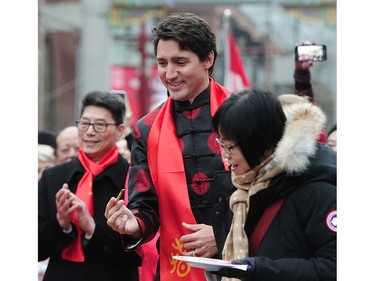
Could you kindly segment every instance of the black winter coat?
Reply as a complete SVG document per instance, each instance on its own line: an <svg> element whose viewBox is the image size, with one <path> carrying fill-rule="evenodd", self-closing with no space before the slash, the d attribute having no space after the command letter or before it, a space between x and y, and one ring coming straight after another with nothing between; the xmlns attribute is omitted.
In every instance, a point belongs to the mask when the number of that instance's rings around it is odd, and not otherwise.
<svg viewBox="0 0 375 281"><path fill-rule="evenodd" d="M256 272L251 281L262 280L290 280L290 274L293 273L293 280L309 281L320 280L332 281L336 280L336 249L337 245L336 228L337 210L336 201L336 153L324 145L320 145L316 158L312 159L312 164L308 173L300 176L288 176L284 174L274 179L272 186L252 198L250 214L245 227L247 233L252 233L255 224L265 206L278 197L284 197L285 201L266 233L256 255Z"/></svg>
<svg viewBox="0 0 375 281"><path fill-rule="evenodd" d="M297 176L282 174L273 179L269 187L251 197L249 214L246 221L245 230L249 238L253 232L255 227L266 208L279 198L286 199L266 232L255 256L256 269L250 281L276 280L281 281L297 280L304 281L336 281L336 217L336 153L326 145L320 144L316 156L311 159L311 165L307 173ZM220 252L225 242L226 235L229 231L230 223L224 231L217 226L215 234L220 236L215 238L220 245ZM227 204L226 209L221 211L227 215L226 222L231 221L232 212Z"/></svg>

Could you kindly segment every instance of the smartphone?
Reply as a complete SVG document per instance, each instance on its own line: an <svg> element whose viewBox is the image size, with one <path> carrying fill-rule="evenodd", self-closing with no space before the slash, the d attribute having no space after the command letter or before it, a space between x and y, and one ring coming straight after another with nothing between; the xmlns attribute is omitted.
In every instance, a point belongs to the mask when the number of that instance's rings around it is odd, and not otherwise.
<svg viewBox="0 0 375 281"><path fill-rule="evenodd" d="M295 61L302 62L306 61L310 61L319 62L324 61L328 58L327 57L326 45L319 44L317 45L297 45L295 48Z"/></svg>

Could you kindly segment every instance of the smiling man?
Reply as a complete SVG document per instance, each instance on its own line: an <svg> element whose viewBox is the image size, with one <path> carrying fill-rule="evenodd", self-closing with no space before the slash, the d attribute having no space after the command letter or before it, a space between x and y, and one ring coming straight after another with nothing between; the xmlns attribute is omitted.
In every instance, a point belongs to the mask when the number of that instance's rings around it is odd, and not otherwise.
<svg viewBox="0 0 375 281"><path fill-rule="evenodd" d="M126 208L122 199L117 204L114 197L109 201L106 212L107 222L112 228L122 234L131 236L137 242L125 244L128 249L151 240L157 234L160 225L160 241L159 245L160 259L160 266L155 280L205 280L204 270L178 265L170 255L180 255L210 257L218 257L221 249L217 246L223 244L215 240L212 224L223 222L222 210L229 205L227 201L234 188L231 182L228 166L223 162L221 146L215 141L217 135L212 128L212 117L218 106L230 95L229 91L215 81L211 76L217 56L215 33L204 20L192 13L175 13L162 20L153 30L155 37L153 42L159 77L166 88L169 96L166 102L138 121L133 131L134 138L131 154L132 166L129 170L128 193L128 203Z"/></svg>
<svg viewBox="0 0 375 281"><path fill-rule="evenodd" d="M78 128L79 144L78 156L67 163L61 164L49 169L45 170L39 182L38 209L38 260L50 259L44 278L45 281L52 280L56 281L61 280L80 281L85 280L96 281L109 280L107 281L138 280L138 267L140 263L140 257L133 252L125 252L122 247L120 236L107 225L104 213L107 202L112 196L116 196L125 186L125 180L129 164L119 153L116 143L121 137L124 131L123 117L125 113L124 101L117 95L104 92L92 92L83 97L80 118L76 123Z"/></svg>

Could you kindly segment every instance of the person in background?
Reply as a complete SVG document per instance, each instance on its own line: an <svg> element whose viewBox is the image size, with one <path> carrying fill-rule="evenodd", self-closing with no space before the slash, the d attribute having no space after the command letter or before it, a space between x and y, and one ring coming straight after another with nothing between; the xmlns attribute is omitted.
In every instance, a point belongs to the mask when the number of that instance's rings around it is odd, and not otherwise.
<svg viewBox="0 0 375 281"><path fill-rule="evenodd" d="M304 98L293 95L286 95L287 103L283 101L284 95L278 97L271 92L260 90L243 90L227 99L219 108L213 118L213 125L219 136L217 141L225 151L225 156L231 166L232 181L237 189L230 197L230 207L233 217L223 250L223 258L235 264L246 265L246 270L224 269L206 272L208 277L215 275L236 278L231 280L259 280L278 281L309 280L336 281L337 220L336 203L336 155L327 145L320 143L317 139L327 119L321 109ZM290 102L289 96L293 96L294 102Z"/></svg>
<svg viewBox="0 0 375 281"><path fill-rule="evenodd" d="M122 138L116 142L116 144L119 150L119 152L125 160L126 159L130 164L131 153L129 149L127 144L127 140L124 138Z"/></svg>
<svg viewBox="0 0 375 281"><path fill-rule="evenodd" d="M132 133L132 128L131 124L133 115L132 112L127 92L122 90L111 90L110 93L117 94L124 99L126 111L126 114L124 118L124 122L125 128L124 132L123 137L126 141L126 145L130 151L131 147L133 138ZM119 141L119 145L121 149L124 147L125 142Z"/></svg>
<svg viewBox="0 0 375 281"><path fill-rule="evenodd" d="M104 216L105 207L110 198L117 195L125 186L125 181L129 164L124 158L120 157L116 144L123 134L124 130L123 120L125 112L124 101L118 96L105 92L95 91L87 94L82 100L80 118L77 122L79 145L78 155L70 161L53 167L44 171L38 186L38 261L49 259L48 266L43 281L57 281L61 280L78 281L121 281L125 280L138 281L138 268L142 261L134 251L124 251L120 235L109 227Z"/></svg>
<svg viewBox="0 0 375 281"><path fill-rule="evenodd" d="M38 181L39 181L44 171L45 170L52 167L56 165L56 161L54 153L54 149L52 146L45 144L38 144ZM40 261L38 263L38 281L42 281L44 276L45 271L47 267L49 259L47 258L46 260ZM38 141L42 141L39 138ZM52 143L54 142L49 142Z"/></svg>
<svg viewBox="0 0 375 281"><path fill-rule="evenodd" d="M55 151L56 148L56 138L57 134L55 131L47 130L39 130L38 133L38 144L42 144L51 146Z"/></svg>
<svg viewBox="0 0 375 281"><path fill-rule="evenodd" d="M316 102L311 82L311 74L310 70L313 66L313 61L308 60L306 61L295 61L295 68L293 77L295 82L294 86L295 94L299 96L307 96L312 103L316 104ZM318 138L320 142L325 143L327 142L325 128L322 128L322 131ZM315 45L315 41L304 41L299 44L302 45Z"/></svg>
<svg viewBox="0 0 375 281"><path fill-rule="evenodd" d="M154 52L156 56L159 77L167 89L168 98L164 103L138 121L133 131L134 140L131 151L131 167L129 171L127 199L116 202L114 197L108 202L105 214L109 226L122 235L126 249L131 249L151 240L157 234L160 226L160 238L158 242L160 254L159 264L155 280L169 281L184 280L204 280L204 270L190 267L178 267L178 263L170 255L179 255L209 257L219 257L219 242L215 240L212 225L214 221L225 223L221 212L234 189L231 182L229 168L222 156L222 149L215 140L217 136L212 127L212 116L218 107L230 94L228 90L214 81L211 76L217 56L215 34L206 22L193 13L173 13L160 22L153 30L154 36Z"/></svg>
<svg viewBox="0 0 375 281"><path fill-rule="evenodd" d="M70 161L75 157L76 157L78 153L79 143L78 130L76 126L68 126L62 130L57 134L56 141L56 146L55 153L57 164L65 163Z"/></svg>
<svg viewBox="0 0 375 281"><path fill-rule="evenodd" d="M48 145L38 144L38 180L40 179L44 170L48 168L52 167L56 165L56 161L53 147L52 147Z"/></svg>
<svg viewBox="0 0 375 281"><path fill-rule="evenodd" d="M333 150L337 152L337 124L334 124L328 132L327 135L327 145L329 145Z"/></svg>

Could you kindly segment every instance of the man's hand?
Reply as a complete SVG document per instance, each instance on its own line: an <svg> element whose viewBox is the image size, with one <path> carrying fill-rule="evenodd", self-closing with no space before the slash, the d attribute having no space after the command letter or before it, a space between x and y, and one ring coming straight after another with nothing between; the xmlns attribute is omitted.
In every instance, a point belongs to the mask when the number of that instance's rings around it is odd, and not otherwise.
<svg viewBox="0 0 375 281"><path fill-rule="evenodd" d="M62 229L66 229L71 225L72 221L72 217L73 213L76 208L76 207L72 205L75 195L69 190L68 186L69 185L65 183L60 190L56 193L55 200L57 211L57 219L59 224Z"/></svg>
<svg viewBox="0 0 375 281"><path fill-rule="evenodd" d="M193 233L181 236L180 241L186 249L190 249L192 251L185 252L184 255L188 256L213 257L218 254L218 249L216 243L212 226L204 224L188 224L183 221L182 225Z"/></svg>
<svg viewBox="0 0 375 281"><path fill-rule="evenodd" d="M104 216L107 218L107 223L113 230L118 232L121 234L126 234L131 235L134 239L138 239L142 236L141 230L135 216L129 209L124 206L124 200L120 200L116 203L116 198L112 197L107 204Z"/></svg>
<svg viewBox="0 0 375 281"><path fill-rule="evenodd" d="M80 199L76 196L75 197L72 203L72 204L75 208L77 213L76 213L80 228L82 229L82 231L91 236L93 233L95 229L96 224L93 218L90 214L85 203Z"/></svg>

